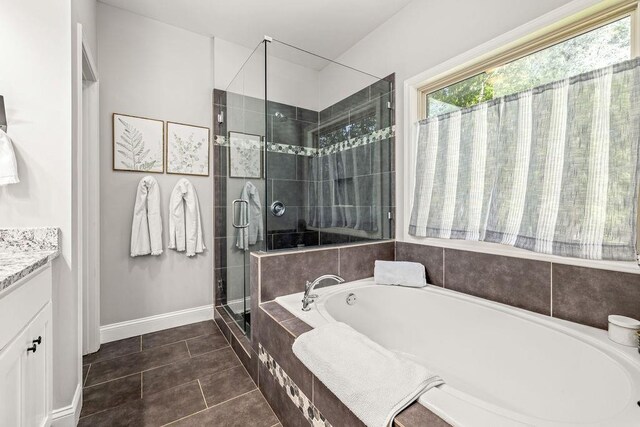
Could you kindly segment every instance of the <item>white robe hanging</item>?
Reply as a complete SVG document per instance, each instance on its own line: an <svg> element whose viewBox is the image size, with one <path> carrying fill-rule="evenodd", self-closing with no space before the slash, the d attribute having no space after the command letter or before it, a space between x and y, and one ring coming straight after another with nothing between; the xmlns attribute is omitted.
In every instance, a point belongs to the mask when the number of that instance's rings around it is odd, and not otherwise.
<svg viewBox="0 0 640 427"><path fill-rule="evenodd" d="M144 255L159 255L163 253L162 236L162 222L160 208L160 198L159 187L156 179L151 176L147 176L142 178L138 185L133 215L131 238L131 256L134 257Z"/></svg>
<svg viewBox="0 0 640 427"><path fill-rule="evenodd" d="M182 178L176 184L171 194L169 208L170 213L169 222L170 233L169 240L169 248L180 252L186 250L186 255L190 257L203 252L206 248L203 241L202 227L198 197L194 187L189 180Z"/></svg>

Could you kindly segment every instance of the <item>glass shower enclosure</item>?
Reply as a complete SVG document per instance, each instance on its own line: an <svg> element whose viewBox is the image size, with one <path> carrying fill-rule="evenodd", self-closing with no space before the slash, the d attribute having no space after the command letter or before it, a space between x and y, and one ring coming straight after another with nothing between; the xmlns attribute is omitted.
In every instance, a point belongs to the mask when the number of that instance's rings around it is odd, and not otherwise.
<svg viewBox="0 0 640 427"><path fill-rule="evenodd" d="M330 60L277 40L266 38L253 51L225 90L214 90L214 148L215 260L216 304L221 306L248 336L251 330L250 253L256 251L264 252L394 238L394 193L394 75L382 78Z"/></svg>

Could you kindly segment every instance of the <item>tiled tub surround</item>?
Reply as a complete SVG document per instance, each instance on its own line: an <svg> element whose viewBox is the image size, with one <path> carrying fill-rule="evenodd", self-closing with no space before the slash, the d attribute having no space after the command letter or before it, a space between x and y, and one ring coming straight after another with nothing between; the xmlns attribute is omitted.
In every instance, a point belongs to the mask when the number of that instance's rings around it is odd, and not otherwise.
<svg viewBox="0 0 640 427"><path fill-rule="evenodd" d="M227 340L212 321L206 321L104 344L98 352L83 357L84 390L80 426L112 426L116 425L153 426L249 425L266 427L279 426L278 420L253 381L231 349Z"/></svg>
<svg viewBox="0 0 640 427"><path fill-rule="evenodd" d="M0 229L0 291L7 289L12 285L58 256L59 252L59 228L28 228Z"/></svg>
<svg viewBox="0 0 640 427"><path fill-rule="evenodd" d="M297 336L312 328L272 300L279 296L304 291L304 282L323 274L338 274L350 281L372 277L375 259L390 260L395 259L395 241L373 243L262 254L254 253L251 257L252 295L259 295L262 303L258 306L258 298L252 298L256 303L252 310L254 323L250 354L258 359L258 384L271 406L285 426L327 425L342 426L362 426L361 421L324 386L297 358L292 351L293 342ZM404 410L395 420L396 426L446 426L446 424L423 406L416 403Z"/></svg>
<svg viewBox="0 0 640 427"><path fill-rule="evenodd" d="M450 289L521 308L605 329L607 315L613 312L640 318L640 275L581 267L402 242L387 241L374 243L265 253L252 253L251 258L251 294L260 298L252 298L253 336L250 342L227 317L227 334L243 353L250 371L284 425L309 425L309 418L303 415L298 401L293 402L289 393L282 388L280 381L271 374L269 365L260 362L260 347L269 355L301 393L308 397L321 416L334 425L359 425L350 411L335 398L301 363L290 350L296 336L310 329L308 325L277 304L273 299L284 295L304 291L304 281L328 273L339 274L349 281L373 276L375 259L413 261L425 264L430 283ZM395 419L395 424L407 427L413 425L439 426L447 424L420 404L413 404ZM216 321L225 322L218 314Z"/></svg>
<svg viewBox="0 0 640 427"><path fill-rule="evenodd" d="M396 242L396 260L422 262L427 268L431 283L453 290L558 318L607 330L607 316L613 313L640 319L640 274L627 273L512 257L402 242Z"/></svg>

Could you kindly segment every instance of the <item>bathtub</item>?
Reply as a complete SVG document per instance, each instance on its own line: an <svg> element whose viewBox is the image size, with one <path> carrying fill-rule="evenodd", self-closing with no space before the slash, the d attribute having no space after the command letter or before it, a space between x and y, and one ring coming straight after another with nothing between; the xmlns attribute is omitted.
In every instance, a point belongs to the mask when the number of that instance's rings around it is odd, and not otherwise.
<svg viewBox="0 0 640 427"><path fill-rule="evenodd" d="M427 391L418 401L428 409L455 426L640 426L640 356L636 349L615 344L608 339L605 331L541 315L433 286L419 289L376 285L371 278L359 281L317 289L318 298L308 313L301 310L302 293L276 298L277 302L298 317L315 327L326 322L340 321L346 323L388 349L402 352L441 376L446 384ZM352 293L357 298L353 305L347 304L346 299Z"/></svg>

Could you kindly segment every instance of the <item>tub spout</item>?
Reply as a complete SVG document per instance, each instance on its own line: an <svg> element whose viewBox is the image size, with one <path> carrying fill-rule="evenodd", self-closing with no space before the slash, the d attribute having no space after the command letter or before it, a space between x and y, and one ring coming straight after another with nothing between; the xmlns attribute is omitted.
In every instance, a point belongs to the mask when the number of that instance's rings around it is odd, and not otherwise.
<svg viewBox="0 0 640 427"><path fill-rule="evenodd" d="M342 283L346 281L339 276L330 274L327 275L323 275L315 279L313 282L307 281L305 285L305 292L302 301L303 306L302 307L302 311L309 311L310 309L309 305L314 302L314 299L318 297L316 294L311 294L316 285L323 281L328 279L336 281L338 283Z"/></svg>

